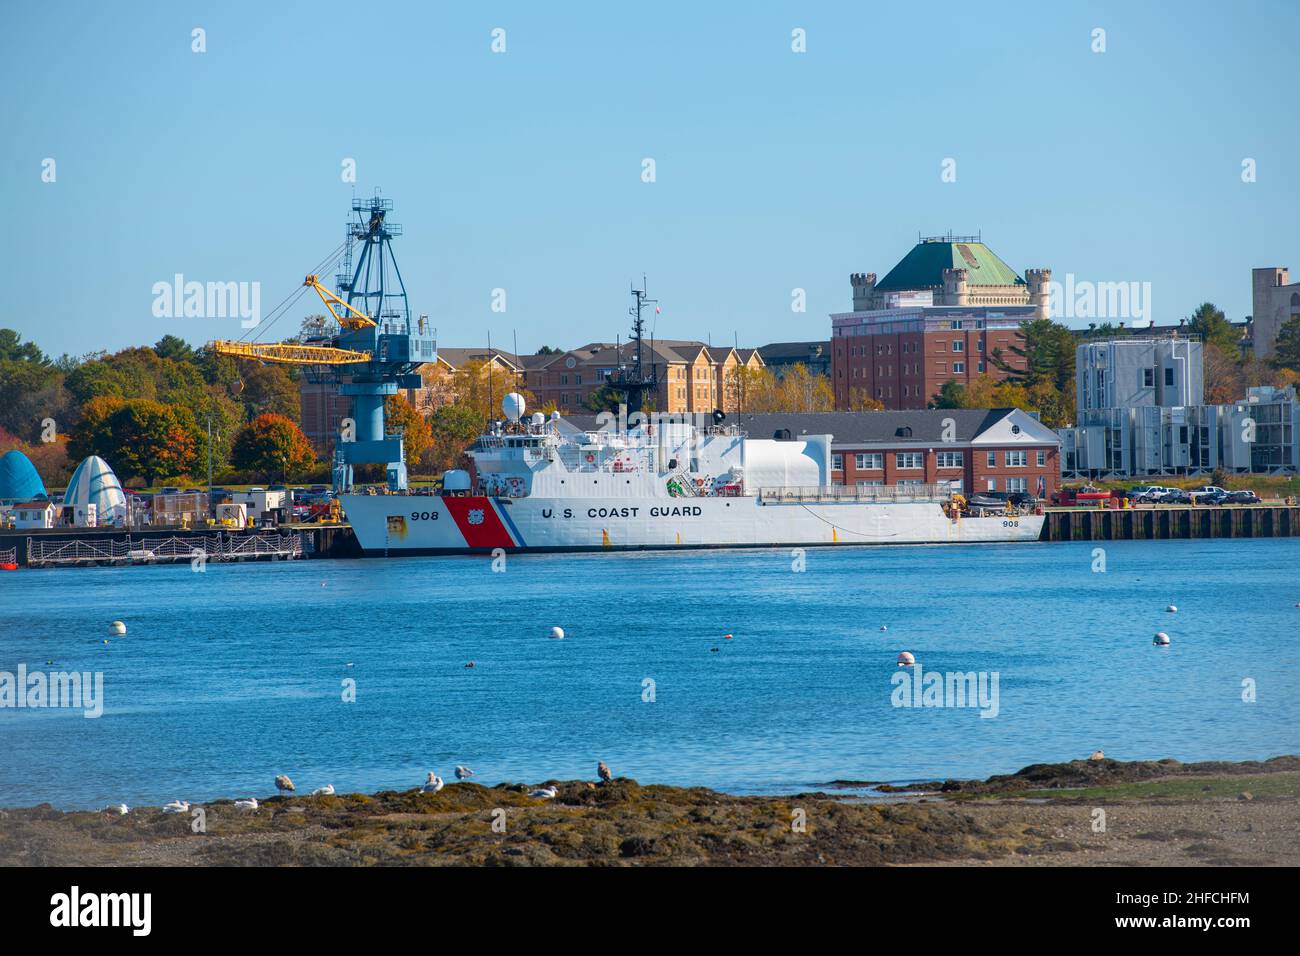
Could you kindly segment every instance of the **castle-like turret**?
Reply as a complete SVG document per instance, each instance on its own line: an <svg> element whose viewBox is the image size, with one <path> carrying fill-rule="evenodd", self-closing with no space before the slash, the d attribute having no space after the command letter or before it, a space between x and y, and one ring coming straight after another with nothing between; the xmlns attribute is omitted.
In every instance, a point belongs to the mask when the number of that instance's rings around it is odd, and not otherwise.
<svg viewBox="0 0 1300 956"><path fill-rule="evenodd" d="M1050 286L1052 271L1046 268L1026 269L1025 278L1029 293L1029 303L1035 307L1037 319L1051 318Z"/></svg>
<svg viewBox="0 0 1300 956"><path fill-rule="evenodd" d="M850 276L853 293L853 311L865 311L871 308L871 301L878 276L874 273L854 273Z"/></svg>
<svg viewBox="0 0 1300 956"><path fill-rule="evenodd" d="M942 271L943 287L943 304L949 306L965 306L969 304L968 271L962 268L947 268Z"/></svg>

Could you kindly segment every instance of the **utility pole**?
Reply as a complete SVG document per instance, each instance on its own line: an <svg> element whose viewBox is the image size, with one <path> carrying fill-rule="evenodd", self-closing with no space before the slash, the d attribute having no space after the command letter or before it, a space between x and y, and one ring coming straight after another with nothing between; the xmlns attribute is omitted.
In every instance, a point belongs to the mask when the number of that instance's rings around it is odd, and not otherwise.
<svg viewBox="0 0 1300 956"><path fill-rule="evenodd" d="M212 438L212 416L210 411L207 416L207 438L208 464L207 487L209 501L208 505L210 510L212 506L213 459Z"/></svg>

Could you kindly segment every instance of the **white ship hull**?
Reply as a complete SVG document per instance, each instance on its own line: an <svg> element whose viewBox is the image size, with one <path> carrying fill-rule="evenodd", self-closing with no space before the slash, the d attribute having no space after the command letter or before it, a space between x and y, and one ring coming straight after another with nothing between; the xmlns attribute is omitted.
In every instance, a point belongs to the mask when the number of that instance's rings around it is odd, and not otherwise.
<svg viewBox="0 0 1300 956"><path fill-rule="evenodd" d="M626 550L690 548L919 544L1037 541L1042 528L1043 515L1008 515L950 518L936 501L788 500L766 500L757 496L717 497L564 498L408 495L343 495L341 505L366 555L408 555L463 553Z"/></svg>

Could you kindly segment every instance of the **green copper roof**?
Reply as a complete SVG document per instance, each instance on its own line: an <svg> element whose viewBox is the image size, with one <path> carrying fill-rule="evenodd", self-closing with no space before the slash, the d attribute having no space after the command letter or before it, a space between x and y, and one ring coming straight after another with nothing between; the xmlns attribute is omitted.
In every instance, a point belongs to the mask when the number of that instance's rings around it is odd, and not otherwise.
<svg viewBox="0 0 1300 956"><path fill-rule="evenodd" d="M920 241L874 288L883 291L900 291L943 287L943 269L964 268L967 272L967 281L970 286L1005 285L1025 285L1024 280L981 241L937 241Z"/></svg>

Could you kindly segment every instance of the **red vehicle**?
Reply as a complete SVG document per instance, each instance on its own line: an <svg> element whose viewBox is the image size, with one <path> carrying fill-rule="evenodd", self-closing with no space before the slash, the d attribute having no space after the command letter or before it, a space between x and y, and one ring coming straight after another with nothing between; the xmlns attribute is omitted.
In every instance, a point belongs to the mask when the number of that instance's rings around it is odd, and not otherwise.
<svg viewBox="0 0 1300 956"><path fill-rule="evenodd" d="M1090 486L1084 486L1080 488L1063 488L1053 495L1053 503L1059 506L1096 506L1097 501L1105 501L1115 497L1111 491L1103 490Z"/></svg>

